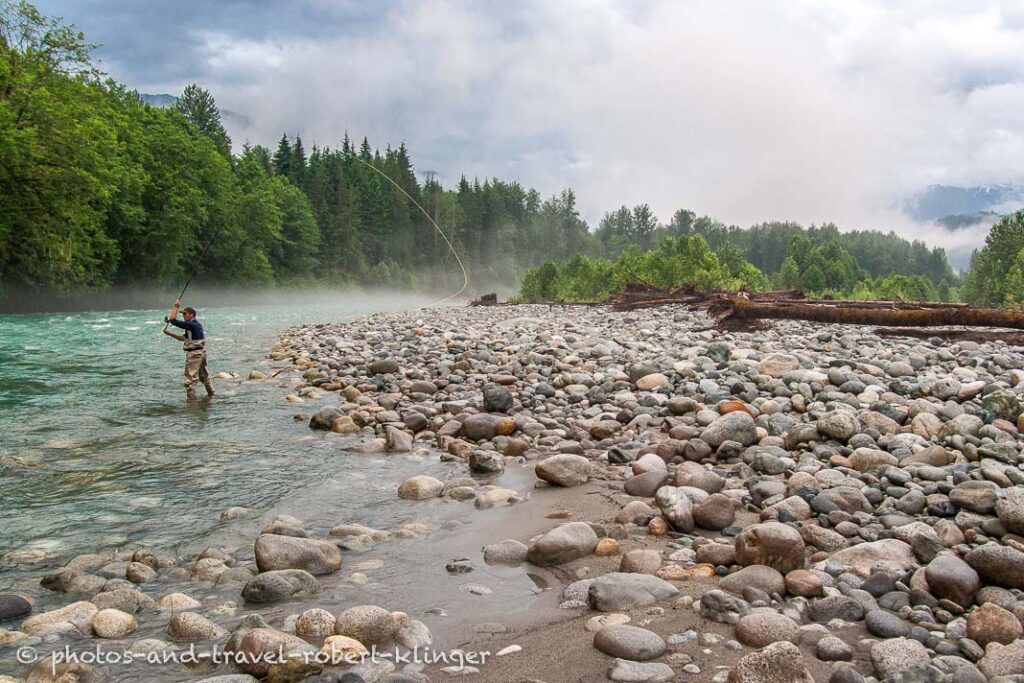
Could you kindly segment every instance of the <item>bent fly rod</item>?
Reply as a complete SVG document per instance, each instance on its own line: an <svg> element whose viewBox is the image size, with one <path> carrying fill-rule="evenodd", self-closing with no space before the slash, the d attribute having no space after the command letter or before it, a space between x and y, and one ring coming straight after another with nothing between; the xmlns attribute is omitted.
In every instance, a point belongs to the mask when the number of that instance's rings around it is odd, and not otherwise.
<svg viewBox="0 0 1024 683"><path fill-rule="evenodd" d="M463 276L462 286L455 292L426 306L427 308L437 306L461 295L468 286L468 271L453 244L434 219L415 198L406 191L401 185L380 169L357 156L352 151L346 152L350 158L362 164L385 179L400 192L420 211L443 240L455 258ZM201 254L195 263L177 299L181 300L198 271L210 248L223 228L223 223L206 244ZM163 329L167 330L167 322Z"/></svg>
<svg viewBox="0 0 1024 683"><path fill-rule="evenodd" d="M457 251L452 243L435 221L416 199L412 196L398 183L380 169L361 158L350 150L346 152L350 158L362 164L381 176L402 193L426 218L435 230L442 238L455 258L462 272L463 278L463 284L459 290L441 299L427 305L426 308L434 307L457 297L465 291L468 285L468 273Z"/></svg>

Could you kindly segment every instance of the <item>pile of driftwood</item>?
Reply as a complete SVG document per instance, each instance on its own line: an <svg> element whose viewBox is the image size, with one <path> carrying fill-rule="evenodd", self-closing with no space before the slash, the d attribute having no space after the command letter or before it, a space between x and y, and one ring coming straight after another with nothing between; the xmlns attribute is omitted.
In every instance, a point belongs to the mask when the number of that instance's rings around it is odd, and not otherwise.
<svg viewBox="0 0 1024 683"><path fill-rule="evenodd" d="M635 284L629 286L612 300L613 309L623 311L669 304L678 304L707 310L718 327L739 328L755 327L768 319L786 319L828 323L875 325L897 328L931 328L945 326L993 327L1024 330L1024 313L1010 310L973 308L961 303L937 303L888 301L810 300L800 291L745 292L699 291L692 285L668 290L644 284Z"/></svg>

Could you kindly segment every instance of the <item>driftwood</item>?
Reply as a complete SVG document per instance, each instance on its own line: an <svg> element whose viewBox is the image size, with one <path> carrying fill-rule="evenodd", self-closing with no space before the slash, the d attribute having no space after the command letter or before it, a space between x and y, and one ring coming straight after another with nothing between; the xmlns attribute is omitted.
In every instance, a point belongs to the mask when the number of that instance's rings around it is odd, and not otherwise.
<svg viewBox="0 0 1024 683"><path fill-rule="evenodd" d="M1024 313L1006 310L972 308L967 306L903 302L852 302L759 302L733 298L709 304L708 309L720 322L729 319L747 320L770 319L787 319L826 323L872 325L895 327L927 327L950 326L993 327L1024 329Z"/></svg>
<svg viewBox="0 0 1024 683"><path fill-rule="evenodd" d="M479 299L473 301L468 305L473 306L493 306L498 304L497 293L483 294Z"/></svg>
<svg viewBox="0 0 1024 683"><path fill-rule="evenodd" d="M1016 311L973 308L961 303L886 301L811 300L797 289L767 292L748 292L700 291L692 286L664 289L644 284L635 284L629 286L612 300L614 310L630 310L672 304L707 310L719 328L744 329L764 325L764 320L775 319L803 320L812 322L916 328L961 326L1006 328L1024 330L1024 313Z"/></svg>

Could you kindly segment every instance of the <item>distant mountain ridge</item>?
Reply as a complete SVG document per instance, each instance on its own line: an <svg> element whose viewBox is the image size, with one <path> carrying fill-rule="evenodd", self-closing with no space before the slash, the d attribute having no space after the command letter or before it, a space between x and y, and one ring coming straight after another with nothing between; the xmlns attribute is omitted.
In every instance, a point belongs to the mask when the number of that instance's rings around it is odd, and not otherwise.
<svg viewBox="0 0 1024 683"><path fill-rule="evenodd" d="M999 184L990 186L962 187L943 185L932 185L905 202L904 210L909 216L918 221L936 221L953 228L964 226L988 220L993 222L1001 214L1024 206L1024 187L1008 184Z"/></svg>
<svg viewBox="0 0 1024 683"><path fill-rule="evenodd" d="M141 93L139 96L142 101L150 106L162 108L168 108L173 106L178 102L178 97L168 94L153 94Z"/></svg>

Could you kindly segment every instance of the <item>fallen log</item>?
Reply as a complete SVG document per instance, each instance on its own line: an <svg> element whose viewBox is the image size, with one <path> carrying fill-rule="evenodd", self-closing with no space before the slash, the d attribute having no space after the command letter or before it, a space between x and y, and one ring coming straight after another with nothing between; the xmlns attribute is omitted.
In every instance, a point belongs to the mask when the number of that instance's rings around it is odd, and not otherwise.
<svg viewBox="0 0 1024 683"><path fill-rule="evenodd" d="M971 308L967 306L900 302L873 302L866 306L864 302L825 302L805 303L783 302L758 302L736 297L710 303L708 309L720 325L727 321L771 319L786 319L839 324L874 325L896 327L926 327L949 326L993 327L1024 329L1024 313L1008 310Z"/></svg>

